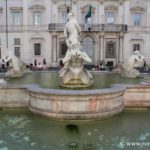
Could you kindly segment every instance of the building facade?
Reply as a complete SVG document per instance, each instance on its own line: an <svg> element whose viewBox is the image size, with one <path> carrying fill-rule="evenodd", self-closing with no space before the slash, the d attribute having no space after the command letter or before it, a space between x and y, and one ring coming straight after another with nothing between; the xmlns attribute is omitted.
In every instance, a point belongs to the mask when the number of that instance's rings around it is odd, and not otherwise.
<svg viewBox="0 0 150 150"><path fill-rule="evenodd" d="M49 66L58 66L61 60L65 55L67 49L63 32L67 19L67 14L71 8L82 28L81 38L81 42L83 49L92 59L92 63L96 64L102 61L111 66L116 66L119 62L124 61L136 50L139 50L149 64L150 64L150 18L149 20L150 12L150 0L7 0L7 8L6 5L6 0L0 0L0 57L2 57L10 50L12 50L16 56L20 57L22 61L26 63L26 64L33 63L35 58L40 63L44 58ZM89 11L90 6L91 8L91 23L88 24L85 16Z"/></svg>

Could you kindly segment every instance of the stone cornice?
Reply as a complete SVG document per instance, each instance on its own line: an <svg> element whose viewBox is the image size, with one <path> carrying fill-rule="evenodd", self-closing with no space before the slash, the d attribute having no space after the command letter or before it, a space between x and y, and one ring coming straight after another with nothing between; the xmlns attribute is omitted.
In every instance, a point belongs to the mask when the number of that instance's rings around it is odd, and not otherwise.
<svg viewBox="0 0 150 150"><path fill-rule="evenodd" d="M105 11L111 11L109 10L113 11L117 11L118 9L119 8L113 5L107 5L106 7L105 5L105 9L104 7Z"/></svg>
<svg viewBox="0 0 150 150"><path fill-rule="evenodd" d="M28 9L33 10L38 10L36 9L41 10L45 10L45 7L42 5L40 5L36 4L38 5L33 5Z"/></svg>
<svg viewBox="0 0 150 150"><path fill-rule="evenodd" d="M10 10L11 12L18 11L22 12L23 11L23 7L10 7Z"/></svg>
<svg viewBox="0 0 150 150"><path fill-rule="evenodd" d="M131 1L130 7L130 11L134 11L135 13L135 11L139 12L139 11L143 12L146 11L146 7L145 2L144 2L137 0L132 2Z"/></svg>
<svg viewBox="0 0 150 150"><path fill-rule="evenodd" d="M144 12L145 10L145 9L139 6L132 6L134 7L130 8L130 11L133 12Z"/></svg>

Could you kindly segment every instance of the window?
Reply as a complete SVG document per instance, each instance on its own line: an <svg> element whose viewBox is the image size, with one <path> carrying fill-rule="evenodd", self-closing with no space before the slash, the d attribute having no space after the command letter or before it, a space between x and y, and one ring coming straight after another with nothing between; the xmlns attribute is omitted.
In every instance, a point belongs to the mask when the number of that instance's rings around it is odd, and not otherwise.
<svg viewBox="0 0 150 150"><path fill-rule="evenodd" d="M106 15L106 23L109 24L113 24L115 21L115 13L113 12L107 12Z"/></svg>
<svg viewBox="0 0 150 150"><path fill-rule="evenodd" d="M35 43L34 46L34 55L41 55L41 44L39 43Z"/></svg>
<svg viewBox="0 0 150 150"><path fill-rule="evenodd" d="M93 38L89 36L85 36L82 40L81 42L82 48L83 51L87 53L87 54L92 60L93 62L94 60L94 39Z"/></svg>
<svg viewBox="0 0 150 150"><path fill-rule="evenodd" d="M62 11L61 14L61 23L66 23L67 21L67 12L66 11Z"/></svg>
<svg viewBox="0 0 150 150"><path fill-rule="evenodd" d="M134 44L133 47L133 51L137 51L136 50L140 51L140 44Z"/></svg>
<svg viewBox="0 0 150 150"><path fill-rule="evenodd" d="M116 53L115 50L116 52L115 47L115 42L107 42L106 45L106 58L115 58L116 57Z"/></svg>
<svg viewBox="0 0 150 150"><path fill-rule="evenodd" d="M68 48L66 44L67 43L61 43L61 50L60 57L64 57L66 54Z"/></svg>
<svg viewBox="0 0 150 150"><path fill-rule="evenodd" d="M14 45L20 45L20 38L15 38L14 41Z"/></svg>
<svg viewBox="0 0 150 150"><path fill-rule="evenodd" d="M35 11L33 14L33 24L36 25L41 25L41 23L42 19L41 21L42 15L40 11Z"/></svg>
<svg viewBox="0 0 150 150"><path fill-rule="evenodd" d="M66 23L67 21L66 22L67 18L67 12L63 11L65 12L62 12L62 23Z"/></svg>
<svg viewBox="0 0 150 150"><path fill-rule="evenodd" d="M15 25L21 25L21 12L17 11L13 11L15 12L12 12L12 24Z"/></svg>
<svg viewBox="0 0 150 150"><path fill-rule="evenodd" d="M19 57L20 59L20 47L14 47L14 52L15 56Z"/></svg>
<svg viewBox="0 0 150 150"><path fill-rule="evenodd" d="M29 17L32 25L41 25L42 24L44 20L42 18L44 14L45 17L45 13L44 13L46 8L41 4L36 4L35 2L35 4L30 7L29 6L30 13L31 15Z"/></svg>
<svg viewBox="0 0 150 150"><path fill-rule="evenodd" d="M135 26L140 26L141 24L141 13L134 13L132 14L133 24Z"/></svg>
<svg viewBox="0 0 150 150"><path fill-rule="evenodd" d="M109 67L113 67L114 64L113 61L108 61L106 65Z"/></svg>

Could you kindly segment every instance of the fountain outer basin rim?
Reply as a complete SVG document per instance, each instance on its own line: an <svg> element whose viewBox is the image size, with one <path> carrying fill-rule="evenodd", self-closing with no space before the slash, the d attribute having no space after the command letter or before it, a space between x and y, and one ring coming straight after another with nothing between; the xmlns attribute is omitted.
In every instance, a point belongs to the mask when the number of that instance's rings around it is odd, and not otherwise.
<svg viewBox="0 0 150 150"><path fill-rule="evenodd" d="M45 89L44 92L40 90L42 90L42 89L36 86L28 87L28 92L29 90L31 100L28 106L29 110L33 113L43 116L46 116L52 119L65 120L97 120L109 117L115 115L119 113L123 110L124 106L124 103L122 98L124 90L125 90L125 86L116 85L111 88L107 89L87 90L63 90ZM102 100L103 104L97 107Z"/></svg>

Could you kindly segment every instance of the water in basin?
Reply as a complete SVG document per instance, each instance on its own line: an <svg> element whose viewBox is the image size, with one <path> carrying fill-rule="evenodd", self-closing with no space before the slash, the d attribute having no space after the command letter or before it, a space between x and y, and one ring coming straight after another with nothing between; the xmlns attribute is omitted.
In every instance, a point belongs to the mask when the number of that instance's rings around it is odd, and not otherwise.
<svg viewBox="0 0 150 150"><path fill-rule="evenodd" d="M0 111L0 150L71 150L69 144L75 143L77 146L75 150L119 150L123 149L128 150L138 150L140 149L145 150L149 150L148 142L150 145L150 121L149 117L150 115L150 111L146 111L142 110L138 111L125 111L115 117L104 120L92 122L60 122L54 121L36 116L26 111L8 111ZM129 145L133 142L136 143L148 143L144 146L133 146ZM87 148L91 147L91 149Z"/></svg>
<svg viewBox="0 0 150 150"><path fill-rule="evenodd" d="M30 73L26 73L23 77L16 79L6 79L8 83L15 84L37 84L44 88L58 89L63 87L60 87L59 84L59 77L58 72L34 72ZM109 87L113 84L121 83L130 84L134 84L139 83L144 79L142 78L134 79L124 78L119 75L110 73L93 73L93 78L94 82L93 86L90 87L90 89L108 88Z"/></svg>

